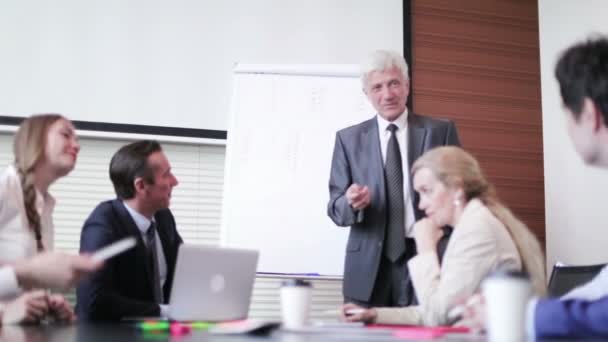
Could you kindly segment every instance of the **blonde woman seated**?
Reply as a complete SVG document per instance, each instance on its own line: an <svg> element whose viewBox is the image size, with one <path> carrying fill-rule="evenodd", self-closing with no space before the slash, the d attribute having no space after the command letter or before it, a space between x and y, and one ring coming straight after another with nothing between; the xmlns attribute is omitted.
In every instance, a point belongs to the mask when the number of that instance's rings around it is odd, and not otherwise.
<svg viewBox="0 0 608 342"><path fill-rule="evenodd" d="M0 176L0 265L10 264L20 260L24 260L44 251L51 251L53 247L54 229L52 218L55 201L48 191L50 185L73 170L80 147L73 125L70 121L57 114L45 114L32 116L24 120L15 134L14 143L14 163L8 166ZM62 321L71 321L75 318L72 308L62 295L48 295L46 291L36 291L25 293L16 290L12 295L0 299L5 301L16 299L13 303L19 305L27 315L3 315L2 319L3 323L26 323L38 321L48 315ZM9 316L18 318L13 320L6 320ZM29 290L27 287L20 290Z"/></svg>
<svg viewBox="0 0 608 342"><path fill-rule="evenodd" d="M355 315L347 315L348 311L359 307L353 304L345 304L342 309L344 319L350 321L361 321L388 324L445 325L450 323L447 316L448 311L478 290L483 279L490 273L497 270L523 270L529 272L535 293L542 294L545 288L543 255L539 243L523 222L519 220L499 201L492 187L487 181L474 157L458 147L440 147L428 151L415 162L412 168L413 186L420 196L419 208L427 215L415 224L414 231L418 254L408 262L409 273L420 305L397 308L371 308ZM442 234L441 227L447 225L454 227L441 264L436 253L436 244Z"/></svg>

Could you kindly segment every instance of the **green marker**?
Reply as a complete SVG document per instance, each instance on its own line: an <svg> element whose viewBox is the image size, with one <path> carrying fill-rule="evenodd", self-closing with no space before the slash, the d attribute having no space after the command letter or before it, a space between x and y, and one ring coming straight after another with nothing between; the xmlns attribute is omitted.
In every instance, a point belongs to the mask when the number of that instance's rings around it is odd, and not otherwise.
<svg viewBox="0 0 608 342"><path fill-rule="evenodd" d="M168 330L170 327L170 323L166 321L145 321L138 324L139 328L145 331L164 330Z"/></svg>
<svg viewBox="0 0 608 342"><path fill-rule="evenodd" d="M195 321L197 322L192 322L189 324L192 329L200 329L204 330L208 329L213 326L213 323L206 322L200 321Z"/></svg>

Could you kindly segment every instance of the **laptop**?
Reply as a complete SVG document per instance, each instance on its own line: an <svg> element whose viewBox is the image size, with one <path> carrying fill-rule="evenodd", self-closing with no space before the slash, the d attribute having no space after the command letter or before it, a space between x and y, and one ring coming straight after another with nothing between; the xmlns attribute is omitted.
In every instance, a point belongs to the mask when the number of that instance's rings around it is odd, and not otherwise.
<svg viewBox="0 0 608 342"><path fill-rule="evenodd" d="M210 321L214 322L243 319L247 317L260 252L254 250L214 247L208 247L183 244L179 247L169 306L169 319L180 321Z"/></svg>

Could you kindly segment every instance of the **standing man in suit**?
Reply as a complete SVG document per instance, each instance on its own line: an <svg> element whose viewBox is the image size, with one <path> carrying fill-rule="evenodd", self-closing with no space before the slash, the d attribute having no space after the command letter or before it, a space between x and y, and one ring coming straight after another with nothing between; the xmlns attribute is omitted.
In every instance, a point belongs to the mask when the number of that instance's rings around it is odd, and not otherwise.
<svg viewBox="0 0 608 342"><path fill-rule="evenodd" d="M343 287L344 301L367 307L374 306L404 306L417 303L407 270L406 263L416 252L412 229L414 223L424 215L418 208L418 196L412 188L409 170L414 161L427 150L440 145L460 145L455 125L451 121L435 119L408 112L406 105L410 86L407 63L399 54L388 51L376 51L362 64L361 77L364 92L377 112L376 116L366 121L339 131L336 136L329 183L330 199L328 205L328 214L337 226L351 226L346 252ZM447 235L439 244L439 249L444 248L447 241Z"/></svg>
<svg viewBox="0 0 608 342"><path fill-rule="evenodd" d="M109 174L118 198L100 203L85 222L81 233L80 248L81 253L93 251L126 237L132 236L137 239L136 247L107 261L104 268L82 282L77 289L77 313L80 320L119 320L124 317L133 316L165 316L171 288L178 248L182 240L176 229L174 218L169 208L172 189L179 183L171 171L171 166L158 142L146 140L132 143L120 148L111 159Z"/></svg>

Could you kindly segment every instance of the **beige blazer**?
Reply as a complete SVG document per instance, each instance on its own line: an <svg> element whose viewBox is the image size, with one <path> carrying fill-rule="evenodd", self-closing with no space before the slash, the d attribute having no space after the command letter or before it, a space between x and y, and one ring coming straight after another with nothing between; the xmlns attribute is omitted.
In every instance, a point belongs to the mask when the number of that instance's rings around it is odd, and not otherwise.
<svg viewBox="0 0 608 342"><path fill-rule="evenodd" d="M515 244L506 228L479 199L472 199L466 205L458 223L454 228L443 258L443 264L440 266L436 252L429 252L417 255L407 263L417 297L420 305L400 308L377 308L377 323L392 324L447 325L447 312L480 288L481 281L490 273L499 269L522 270L522 263Z"/></svg>

